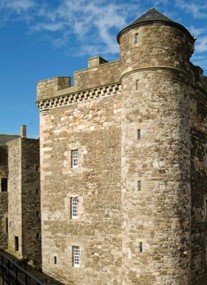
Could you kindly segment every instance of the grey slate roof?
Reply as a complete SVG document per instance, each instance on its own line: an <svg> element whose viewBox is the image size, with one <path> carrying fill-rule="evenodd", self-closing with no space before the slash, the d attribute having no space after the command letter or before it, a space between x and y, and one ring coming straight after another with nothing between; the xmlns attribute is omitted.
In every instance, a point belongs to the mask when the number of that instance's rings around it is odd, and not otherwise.
<svg viewBox="0 0 207 285"><path fill-rule="evenodd" d="M193 37L192 36L186 28L180 24L172 20L159 12L154 8L152 8L144 14L133 22L128 26L122 30L121 30L117 36L117 40L119 44L119 39L121 35L122 34L126 31L133 28L137 26L145 25L156 22L164 23L168 25L175 26L181 29L189 34L193 41L194 41Z"/></svg>
<svg viewBox="0 0 207 285"><path fill-rule="evenodd" d="M173 22L175 22L171 20L171 19L165 16L159 12L154 8L152 8L128 26L130 26L138 23L151 22L158 21Z"/></svg>
<svg viewBox="0 0 207 285"><path fill-rule="evenodd" d="M21 136L15 135L10 135L0 134L0 145L6 145L6 143L10 141L19 137Z"/></svg>

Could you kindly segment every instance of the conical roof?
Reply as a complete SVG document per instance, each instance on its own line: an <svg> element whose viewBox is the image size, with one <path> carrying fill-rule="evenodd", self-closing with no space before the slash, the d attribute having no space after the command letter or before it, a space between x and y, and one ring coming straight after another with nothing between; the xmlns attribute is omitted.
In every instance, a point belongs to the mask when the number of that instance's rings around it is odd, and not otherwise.
<svg viewBox="0 0 207 285"><path fill-rule="evenodd" d="M192 36L186 28L180 24L175 22L169 18L162 14L154 8L152 8L144 14L133 22L128 26L121 31L119 33L117 36L117 40L119 43L119 39L121 35L122 34L126 31L127 31L135 27L143 25L148 25L152 23L157 22L164 23L172 26L176 26L180 28L186 32L192 37Z"/></svg>
<svg viewBox="0 0 207 285"><path fill-rule="evenodd" d="M171 19L165 16L159 12L154 8L152 8L128 26L130 26L138 23L151 22L157 21L174 22Z"/></svg>

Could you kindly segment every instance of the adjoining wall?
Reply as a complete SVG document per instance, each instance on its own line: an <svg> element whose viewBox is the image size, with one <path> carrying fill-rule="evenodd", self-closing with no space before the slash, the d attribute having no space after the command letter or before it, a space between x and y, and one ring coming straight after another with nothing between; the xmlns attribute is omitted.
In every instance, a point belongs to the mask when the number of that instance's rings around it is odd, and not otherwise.
<svg viewBox="0 0 207 285"><path fill-rule="evenodd" d="M22 148L22 157L21 155L22 163L22 253L25 258L32 260L34 264L40 266L41 264L41 223L40 200L40 177L39 154L39 140L26 138L21 140Z"/></svg>
<svg viewBox="0 0 207 285"><path fill-rule="evenodd" d="M19 138L8 142L8 166L9 170L8 201L8 211L9 231L8 248L9 252L20 258L24 258L28 260L32 260L34 264L40 266L41 264L41 226L40 215L41 217L40 208L40 184L39 161L39 140L23 138Z"/></svg>
<svg viewBox="0 0 207 285"><path fill-rule="evenodd" d="M8 191L3 191L1 183L2 183L2 179L8 178L8 151L7 146L0 146L0 247L3 248L7 248L8 244Z"/></svg>
<svg viewBox="0 0 207 285"><path fill-rule="evenodd" d="M207 183L207 132L206 128L207 124L207 87L206 90L189 86L189 90L191 94L191 116L190 120L191 128L191 213L192 217L191 224L191 244L192 248L191 267L192 285L196 285L198 284L205 285L207 277L207 237L207 191L206 187Z"/></svg>
<svg viewBox="0 0 207 285"><path fill-rule="evenodd" d="M9 229L8 248L10 252L18 257L23 257L22 254L22 187L22 181L21 154L22 153L21 148L21 137L11 141L8 144L9 151L8 152L8 166L9 170L8 191L8 217Z"/></svg>

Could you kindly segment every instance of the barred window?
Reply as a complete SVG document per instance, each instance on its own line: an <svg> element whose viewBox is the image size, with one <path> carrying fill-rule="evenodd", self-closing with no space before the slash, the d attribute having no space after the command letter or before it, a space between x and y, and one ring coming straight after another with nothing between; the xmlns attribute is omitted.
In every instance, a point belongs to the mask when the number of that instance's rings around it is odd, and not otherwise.
<svg viewBox="0 0 207 285"><path fill-rule="evenodd" d="M78 246L72 246L72 263L73 267L79 267L80 263L80 247Z"/></svg>
<svg viewBox="0 0 207 285"><path fill-rule="evenodd" d="M72 197L71 200L71 219L77 218L78 214L78 197Z"/></svg>
<svg viewBox="0 0 207 285"><path fill-rule="evenodd" d="M79 162L78 149L74 150L72 150L71 153L71 167L73 168L77 168L79 166Z"/></svg>

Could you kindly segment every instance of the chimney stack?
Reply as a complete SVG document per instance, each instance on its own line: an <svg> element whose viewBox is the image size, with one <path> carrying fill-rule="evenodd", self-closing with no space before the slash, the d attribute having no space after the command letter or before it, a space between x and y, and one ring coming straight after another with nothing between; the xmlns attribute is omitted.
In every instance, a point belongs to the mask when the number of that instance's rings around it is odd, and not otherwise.
<svg viewBox="0 0 207 285"><path fill-rule="evenodd" d="M20 134L22 138L26 138L27 136L27 129L26 125L22 125L21 127Z"/></svg>

